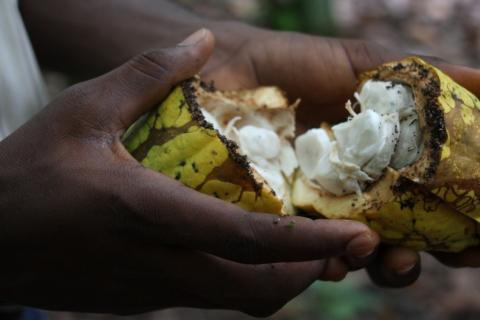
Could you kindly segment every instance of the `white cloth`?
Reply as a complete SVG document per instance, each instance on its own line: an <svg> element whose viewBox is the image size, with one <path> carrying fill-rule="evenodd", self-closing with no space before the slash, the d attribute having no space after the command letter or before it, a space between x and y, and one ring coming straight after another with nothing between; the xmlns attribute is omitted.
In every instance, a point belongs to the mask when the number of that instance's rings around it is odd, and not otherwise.
<svg viewBox="0 0 480 320"><path fill-rule="evenodd" d="M47 97L43 81L24 25L18 7L17 0L0 0L0 141L27 121L47 103Z"/></svg>

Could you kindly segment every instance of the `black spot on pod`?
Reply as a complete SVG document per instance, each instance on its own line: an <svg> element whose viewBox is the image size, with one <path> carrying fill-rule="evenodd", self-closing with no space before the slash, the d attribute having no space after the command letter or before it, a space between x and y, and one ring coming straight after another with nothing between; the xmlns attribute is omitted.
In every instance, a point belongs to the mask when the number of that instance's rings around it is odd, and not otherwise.
<svg viewBox="0 0 480 320"><path fill-rule="evenodd" d="M191 167L192 165L192 170L193 168L194 172L198 173L199 171L197 166L195 162L192 162Z"/></svg>

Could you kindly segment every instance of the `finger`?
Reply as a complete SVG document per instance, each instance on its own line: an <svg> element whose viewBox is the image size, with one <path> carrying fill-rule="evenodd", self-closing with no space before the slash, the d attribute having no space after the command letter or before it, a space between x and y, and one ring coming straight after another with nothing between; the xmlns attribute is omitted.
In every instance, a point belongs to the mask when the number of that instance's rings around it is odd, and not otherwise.
<svg viewBox="0 0 480 320"><path fill-rule="evenodd" d="M354 221L330 220L313 220L301 217L288 217L280 218L273 214L249 213L232 204L202 194L186 187L174 180L152 171L139 167L133 172L129 172L127 177L121 177L119 181L110 183L117 187L121 201L143 221L143 228L138 235L148 241L156 239L159 244L177 245L207 252L232 260L247 263L262 263L288 261L306 261L341 255L364 257L374 251L379 241L378 236L365 225Z"/></svg>
<svg viewBox="0 0 480 320"><path fill-rule="evenodd" d="M379 251L375 259L367 268L367 272L374 283L383 287L404 287L409 285L416 281L420 274L420 258L417 252L405 248L397 247L392 247L388 248L384 248Z"/></svg>
<svg viewBox="0 0 480 320"><path fill-rule="evenodd" d="M363 257L362 258L349 256L343 257L342 260L346 265L347 266L349 271L355 271L365 267L375 259L376 253L377 252L372 252L369 256Z"/></svg>
<svg viewBox="0 0 480 320"><path fill-rule="evenodd" d="M316 261L251 265L242 264L223 259L207 254L185 250L149 247L143 247L132 254L130 261L135 261L135 264L125 266L125 273L117 269L122 279L130 279L125 282L125 290L133 290L151 299L151 305L158 304L158 288L169 289L178 296L185 296L180 300L181 306L209 308L222 308L240 310L256 316L267 316L279 310L283 305L306 289L323 274L326 265L325 261ZM148 278L148 282L138 282L139 277ZM175 301L169 301L170 305L175 305Z"/></svg>
<svg viewBox="0 0 480 320"><path fill-rule="evenodd" d="M123 130L161 101L171 90L174 86L183 80L194 76L207 61L214 47L214 39L212 33L205 29L201 29L190 36L177 46L172 48L151 51L139 55L118 68L100 77L74 87L73 94L83 100L82 116L88 117L87 121L105 126L114 131Z"/></svg>
<svg viewBox="0 0 480 320"><path fill-rule="evenodd" d="M480 248L476 247L472 247L474 248L469 248L459 253L430 252L434 257L442 263L448 266L457 268L468 267L473 267L477 268L480 267Z"/></svg>
<svg viewBox="0 0 480 320"><path fill-rule="evenodd" d="M326 264L323 271L319 277L319 280L326 281L330 281L337 282L343 280L349 272L349 266L340 258L331 258L325 261Z"/></svg>
<svg viewBox="0 0 480 320"><path fill-rule="evenodd" d="M210 255L188 250L164 247L160 248L150 243L138 246L126 239L122 249L123 254L117 256L118 260L111 263L112 267L107 270L101 268L94 277L80 273L76 279L68 279L53 270L46 271L52 273L51 277L34 277L35 285L32 294L17 301L34 307L53 309L61 308L85 312L112 312L127 314L178 306L206 308L216 308L240 310L258 316L266 316L278 310L287 302L303 291L323 274L326 266L325 261L316 261L255 265L246 265L226 260ZM53 301L40 293L47 287L49 291L56 293ZM65 281L69 283L72 294L63 294ZM47 284L46 278L58 280ZM93 286L98 289L92 291Z"/></svg>

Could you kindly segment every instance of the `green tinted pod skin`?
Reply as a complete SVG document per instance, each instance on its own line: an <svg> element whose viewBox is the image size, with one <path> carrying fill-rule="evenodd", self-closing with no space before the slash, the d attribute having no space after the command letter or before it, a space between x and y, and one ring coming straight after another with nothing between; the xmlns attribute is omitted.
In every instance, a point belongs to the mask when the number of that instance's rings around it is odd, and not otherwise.
<svg viewBox="0 0 480 320"><path fill-rule="evenodd" d="M124 139L124 144L128 151L143 165L148 168L166 175L181 182L185 185L198 191L237 205L245 210L279 214L284 214L282 200L277 198L271 189L251 167L245 156L239 155L236 145L221 135L204 119L197 101L197 94L203 89L198 79L191 79L176 87L164 101L144 119L133 126L128 131Z"/></svg>

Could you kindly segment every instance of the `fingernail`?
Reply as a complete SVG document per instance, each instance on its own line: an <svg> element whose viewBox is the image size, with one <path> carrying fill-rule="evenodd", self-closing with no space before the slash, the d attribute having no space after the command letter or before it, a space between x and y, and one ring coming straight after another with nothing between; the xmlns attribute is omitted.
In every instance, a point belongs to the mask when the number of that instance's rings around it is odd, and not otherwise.
<svg viewBox="0 0 480 320"><path fill-rule="evenodd" d="M410 263L412 264L407 264L404 266L400 267L395 270L395 273L399 275L405 275L407 274L414 269L416 265L415 263Z"/></svg>
<svg viewBox="0 0 480 320"><path fill-rule="evenodd" d="M356 237L348 243L346 251L348 255L352 255L350 256L361 259L365 258L371 255L375 251L375 247L376 243L374 238L370 233L365 233Z"/></svg>
<svg viewBox="0 0 480 320"><path fill-rule="evenodd" d="M205 37L206 31L204 28L201 29L195 32L178 44L178 46L190 46L194 45L200 41Z"/></svg>

